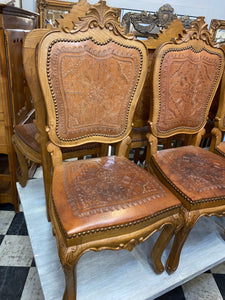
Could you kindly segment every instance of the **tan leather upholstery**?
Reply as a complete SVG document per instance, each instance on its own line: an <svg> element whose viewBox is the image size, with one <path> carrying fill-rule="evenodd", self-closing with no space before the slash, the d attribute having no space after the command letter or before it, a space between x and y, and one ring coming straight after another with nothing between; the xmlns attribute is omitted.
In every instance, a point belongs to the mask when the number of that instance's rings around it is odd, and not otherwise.
<svg viewBox="0 0 225 300"><path fill-rule="evenodd" d="M125 227L129 225L129 230L132 231L132 227L136 224L148 221L151 218L156 218L169 211L169 214L180 206L180 201L159 182L156 178L127 159L122 157L113 156L86 160L81 160L76 163L70 162L58 166L54 169L53 182L52 186L54 203L59 218L67 237L74 236L85 233L89 230L95 233L97 229L105 228L108 230L118 225Z"/></svg>
<svg viewBox="0 0 225 300"><path fill-rule="evenodd" d="M200 217L213 215L220 216L225 215L225 160L209 151L199 147L201 140L205 133L205 126L212 102L224 72L224 52L214 46L203 17L199 17L179 39L162 45L156 50L153 63L152 78L152 90L153 100L151 104L149 124L151 129L148 135L149 145L147 164L149 170L162 180L173 193L182 201L185 224L175 236L171 252L167 261L167 269L169 273L174 272L178 265L181 251L190 231ZM186 145L178 148L164 149L157 152L158 140L170 138L177 134L186 135ZM163 231L159 241L165 237Z"/></svg>
<svg viewBox="0 0 225 300"><path fill-rule="evenodd" d="M127 116L125 112L130 110L130 100L132 96L134 83L138 80L140 70L141 58L139 52L134 48L127 48L115 43L114 41L101 45L101 47L90 39L83 40L73 40L69 41L63 41L56 43L52 42L51 50L48 54L49 63L47 67L51 70L48 75L48 81L54 98L54 102L56 114L56 135L59 140L78 140L89 136L96 132L100 135L106 136L108 135L119 136L127 125ZM122 106L118 105L119 98L125 99ZM96 57L103 57L97 60ZM95 84L98 79L98 85ZM117 88L115 94L115 85ZM83 47L83 51L79 50Z"/></svg>
<svg viewBox="0 0 225 300"><path fill-rule="evenodd" d="M180 128L199 129L204 122L206 114L207 104L216 82L217 82L221 63L221 56L216 53L213 54L203 49L197 53L190 47L186 49L185 46L177 50L170 47L161 62L161 65L159 73L159 90L160 104L159 119L157 125L157 129L161 132L166 132ZM202 64L198 64L200 60Z"/></svg>
<svg viewBox="0 0 225 300"><path fill-rule="evenodd" d="M221 205L225 205L225 159L215 155L209 151L196 146L185 146L187 147L182 147L160 151L155 155L152 156L153 163L174 191L178 193L182 196L182 202L185 207L190 210L206 207L213 207Z"/></svg>

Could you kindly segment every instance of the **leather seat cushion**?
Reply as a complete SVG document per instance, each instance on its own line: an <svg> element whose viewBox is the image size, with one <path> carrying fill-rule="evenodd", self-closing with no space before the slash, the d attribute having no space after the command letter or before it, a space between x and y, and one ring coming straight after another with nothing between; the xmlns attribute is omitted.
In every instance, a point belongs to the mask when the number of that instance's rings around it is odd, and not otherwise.
<svg viewBox="0 0 225 300"><path fill-rule="evenodd" d="M24 143L29 146L34 150L39 153L41 152L40 144L36 141L35 136L38 132L36 125L33 123L27 123L25 124L20 124L15 126L14 130L15 134L17 134Z"/></svg>
<svg viewBox="0 0 225 300"><path fill-rule="evenodd" d="M218 146L215 147L215 151L222 155L223 156L225 156L225 142L221 142Z"/></svg>
<svg viewBox="0 0 225 300"><path fill-rule="evenodd" d="M184 146L186 147L174 148L158 151L157 154L152 157L153 168L157 169L174 191L177 191L182 198L182 203L186 208L191 209L207 207L225 204L225 159L207 150L193 146Z"/></svg>
<svg viewBox="0 0 225 300"><path fill-rule="evenodd" d="M23 142L34 150L39 153L41 152L41 148L39 143L36 141L35 137L38 132L38 130L35 124L33 123L25 123L27 124L22 124L16 125L14 130L15 132L20 138ZM93 150L93 152L100 152L100 148L99 143L89 143L89 144L78 146L77 147L61 148L63 154L64 153L69 153L75 151L89 151Z"/></svg>
<svg viewBox="0 0 225 300"><path fill-rule="evenodd" d="M121 224L129 224L138 220L155 216L159 214L167 213L174 209L177 211L181 204L179 200L154 177L148 172L127 159L122 157L112 156L70 162L66 162L59 166L56 166L54 170L52 188L53 202L64 233L68 236L76 235L77 233L84 232Z"/></svg>

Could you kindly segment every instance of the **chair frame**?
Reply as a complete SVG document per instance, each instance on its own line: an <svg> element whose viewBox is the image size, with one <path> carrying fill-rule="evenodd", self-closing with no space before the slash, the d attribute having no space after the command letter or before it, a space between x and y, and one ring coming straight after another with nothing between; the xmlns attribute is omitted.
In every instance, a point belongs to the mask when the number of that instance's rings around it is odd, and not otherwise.
<svg viewBox="0 0 225 300"><path fill-rule="evenodd" d="M147 50L142 42L133 40L133 38L124 36L123 31L118 22L116 11L106 5L106 2L101 0L89 10L85 17L81 18L79 22L75 23L74 30L65 30L65 32L53 31L45 35L39 45L37 54L38 66L38 74L46 105L48 114L48 125L47 129L50 140L48 146L48 150L51 154L54 170L61 166L62 162L62 155L60 147L65 147L79 145L91 142L99 142L109 144L116 144L118 151L117 156L124 157L131 140L129 135L132 127L133 114L147 74ZM57 41L66 42L86 41L86 39L93 41L95 45L104 45L110 42L128 48L130 47L139 51L141 55L141 65L138 83L136 83L134 92L132 92L132 103L130 103L126 121L123 126L125 128L118 134L90 134L85 135L81 134L77 137L64 138L61 134L59 129L57 133L57 106L54 101L54 95L51 84L48 58L51 54L52 45ZM81 255L90 250L96 251L100 251L104 249L116 250L125 249L131 251L134 247L148 238L155 232L162 229L167 224L167 235L165 235L164 240L158 243L158 251L152 253L153 264L159 273L164 270L161 260L161 254L173 234L177 232L183 225L183 220L179 204L173 212L167 210L163 211L163 217L158 214L151 216L140 222L136 220L129 223L95 229L81 232L68 236L63 226L53 200L50 203L50 212L53 228L56 238L59 256L64 270L66 281L66 287L63 299L76 299L76 265ZM47 62L47 67L43 68L43 62ZM140 168L134 164L134 168Z"/></svg>
<svg viewBox="0 0 225 300"><path fill-rule="evenodd" d="M189 134L189 144L198 147L205 133L205 126L212 101L220 82L224 68L224 54L222 50L215 47L208 32L206 24L203 17L199 17L186 32L176 41L169 43L162 44L156 51L152 69L151 80L153 87L152 91L153 101L151 103L149 123L150 133L147 134L149 144L146 163L146 168L163 182L175 195L182 202L185 196L178 189L174 184L167 179L153 159L153 155L156 155L157 151L158 139L164 138L168 138L176 134ZM158 78L161 61L161 57L168 51L174 47L174 50L177 51L186 47L185 45L190 46L198 52L202 49L206 49L206 51L212 51L221 57L221 67L214 87L211 93L205 108L205 114L198 126L191 128L180 127L162 130L159 126L160 100L159 83ZM172 248L166 264L167 271L169 274L174 272L178 266L182 248L191 230L200 217L204 216L208 217L214 215L220 217L225 216L225 205L215 205L215 207L207 207L207 203L193 207L184 205L183 210L184 226L175 236ZM167 228L165 227L160 236L158 242L167 234ZM157 244L155 246L154 252L156 250ZM217 122L222 120L217 119Z"/></svg>

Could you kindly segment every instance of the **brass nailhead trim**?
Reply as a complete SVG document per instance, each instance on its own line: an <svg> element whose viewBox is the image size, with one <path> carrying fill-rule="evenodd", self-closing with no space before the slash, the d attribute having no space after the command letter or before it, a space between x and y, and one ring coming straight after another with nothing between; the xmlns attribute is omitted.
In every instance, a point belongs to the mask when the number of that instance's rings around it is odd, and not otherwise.
<svg viewBox="0 0 225 300"><path fill-rule="evenodd" d="M211 198L204 198L200 200L194 201L186 195L173 183L170 180L166 175L161 169L156 162L154 158L155 157L151 157L151 159L154 164L154 165L159 172L166 181L171 185L173 189L177 192L186 200L193 205L196 205L200 203L214 202L217 201L225 200L225 198L224 196Z"/></svg>
<svg viewBox="0 0 225 300"><path fill-rule="evenodd" d="M163 60L167 53L172 52L177 52L189 49L196 53L199 53L204 50L209 53L212 54L219 56L220 60L220 66L219 70L221 69L222 59L220 54L218 53L213 52L209 50L204 47L199 50L194 49L192 46L187 46L180 49L168 49L164 54L161 59L160 66L159 76L158 80L159 84L159 111L157 121L157 128L158 132L163 133L168 133L177 129L177 128L181 129L185 129L196 130L202 127L203 125L203 123L199 124L201 125L195 128L182 126L181 126L171 130L162 131L158 128L159 118L161 110L161 83L160 78L162 68ZM217 81L220 71L218 71L217 76L215 80L215 82ZM209 96L206 107L207 106L210 98Z"/></svg>
<svg viewBox="0 0 225 300"><path fill-rule="evenodd" d="M139 220L135 220L135 221L123 224L110 226L106 227L103 227L95 229L84 231L68 236L62 224L56 208L55 205L54 200L52 195L52 200L55 213L57 220L62 232L64 233L65 238L69 239L76 238L82 236L84 236L90 234L94 234L100 232L104 232L113 230L118 229L122 229L128 227L137 225L150 220L151 219L155 218L160 215L164 213L168 212L174 209L181 207L181 203L180 205L176 205L172 207L168 208L165 209L152 215Z"/></svg>
<svg viewBox="0 0 225 300"><path fill-rule="evenodd" d="M133 100L134 95L136 91L138 83L140 79L141 72L143 64L143 55L141 51L138 47L131 45L125 45L119 42L115 41L111 38L109 39L105 42L98 42L94 40L92 36L76 40L66 39L57 39L53 41L52 42L49 46L47 54L47 74L48 82L52 96L55 108L56 118L56 134L59 139L59 140L66 141L73 141L93 136L113 137L115 138L121 136L126 130L128 122L128 117L130 109L131 104ZM89 134L78 138L68 139L61 138L58 132L58 126L59 122L58 117L58 111L57 106L56 99L52 85L50 75L50 60L51 50L54 44L58 43L59 42L77 42L88 41L86 40L90 40L94 43L101 46L108 44L110 42L112 42L118 45L126 48L135 49L139 51L140 55L140 60L141 62L138 77L137 82L132 93L130 102L128 106L128 111L126 116L125 127L125 128L120 134L112 136L113 135L99 134Z"/></svg>

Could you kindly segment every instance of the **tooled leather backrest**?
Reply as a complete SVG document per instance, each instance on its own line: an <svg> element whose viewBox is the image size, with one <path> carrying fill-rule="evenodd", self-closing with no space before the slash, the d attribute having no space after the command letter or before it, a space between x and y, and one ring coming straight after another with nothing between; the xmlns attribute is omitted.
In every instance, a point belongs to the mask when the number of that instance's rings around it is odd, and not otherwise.
<svg viewBox="0 0 225 300"><path fill-rule="evenodd" d="M215 108L218 108L217 112L216 110L217 109L213 110L217 113L215 113L215 123L214 121L215 126L219 128L222 132L225 132L225 70L224 70L222 79L218 90L214 99L215 104ZM225 44L221 44L220 46L223 50L225 53Z"/></svg>
<svg viewBox="0 0 225 300"><path fill-rule="evenodd" d="M46 111L42 93L37 74L36 69L36 57L35 55L37 46L41 39L45 34L51 30L53 30L50 25L49 29L43 28L34 29L27 33L24 43L23 48L23 64L25 72L27 82L31 92L34 104L35 112L35 123L39 131L46 134L45 130L46 122ZM56 20L56 22L58 25L58 29L65 27L73 29L73 21L77 21L80 17L84 16L90 5L86 0L81 0L77 3L75 3L73 7L68 14L63 15L60 19Z"/></svg>
<svg viewBox="0 0 225 300"><path fill-rule="evenodd" d="M146 78L145 83L136 108L133 121L135 127L140 127L147 126L149 117L149 110L150 104L149 97L151 88L150 83L150 75L153 57L155 51L158 46L163 43L168 42L173 38L178 38L179 34L182 34L184 27L180 19L176 18L170 23L161 31L157 35L157 37L150 37L142 42L147 46L148 52L148 69Z"/></svg>
<svg viewBox="0 0 225 300"><path fill-rule="evenodd" d="M108 7L104 0L99 3L91 7L84 18L79 22L75 23L74 30L66 30L62 32L52 32L46 35L39 46L38 55L38 69L40 81L47 108L50 139L57 145L64 146L74 146L89 142L118 142L128 135L131 129L132 119L136 104L144 82L147 67L146 48L142 43L125 37L119 24L116 10Z"/></svg>
<svg viewBox="0 0 225 300"><path fill-rule="evenodd" d="M152 124L151 122L152 131L159 137L170 136L174 134L185 133L193 134L198 132L205 126L210 106L221 78L224 66L224 58L223 53L220 49L214 48L211 42L210 37L203 18L199 18L193 22L191 27L181 39L172 43L164 44L158 48L155 54L153 77L153 105L151 115Z"/></svg>

